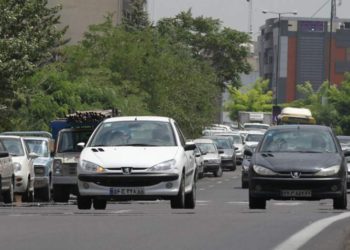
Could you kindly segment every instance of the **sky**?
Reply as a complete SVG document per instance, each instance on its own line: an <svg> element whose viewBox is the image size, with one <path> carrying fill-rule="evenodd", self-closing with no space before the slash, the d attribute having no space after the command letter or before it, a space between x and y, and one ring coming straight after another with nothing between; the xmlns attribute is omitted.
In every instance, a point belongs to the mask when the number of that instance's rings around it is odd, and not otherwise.
<svg viewBox="0 0 350 250"><path fill-rule="evenodd" d="M156 21L164 17L172 17L182 11L187 11L190 7L194 16L199 16L212 17L221 20L224 26L239 30L240 31L248 32L248 4L247 0L148 0L148 9L151 21ZM266 19L276 17L276 15L268 14L263 14L262 10L274 11L279 12L297 11L298 13L297 17L312 17L318 9L325 4L324 8L317 13L314 17L322 17L329 18L331 5L329 0L251 0L253 3L253 17L252 21L253 27L253 37L256 38L259 32L259 27L263 25ZM341 2L340 6L337 5L337 17L342 18L350 18L350 0L337 0L337 4Z"/></svg>

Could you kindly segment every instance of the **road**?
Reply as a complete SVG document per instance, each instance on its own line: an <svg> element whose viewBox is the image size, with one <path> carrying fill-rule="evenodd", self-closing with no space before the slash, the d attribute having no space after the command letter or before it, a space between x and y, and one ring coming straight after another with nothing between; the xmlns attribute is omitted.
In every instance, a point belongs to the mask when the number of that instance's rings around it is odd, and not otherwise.
<svg viewBox="0 0 350 250"><path fill-rule="evenodd" d="M198 182L197 206L195 210L171 210L169 203L165 201L145 202L126 202L109 204L106 211L79 211L76 207L74 199L67 204L41 203L26 203L0 207L0 249L38 250L43 249L64 249L71 250L75 249L94 250L112 249L129 250L147 249L158 250L197 250L264 249L273 249L304 228L321 219L339 215L344 212L333 210L331 199L318 202L296 201L281 202L277 201L267 202L267 210L248 210L248 190L240 188L240 170L233 172L225 172L221 178L216 178L209 175ZM343 219L332 224L303 245L300 249L346 249L347 238L350 233L350 219Z"/></svg>

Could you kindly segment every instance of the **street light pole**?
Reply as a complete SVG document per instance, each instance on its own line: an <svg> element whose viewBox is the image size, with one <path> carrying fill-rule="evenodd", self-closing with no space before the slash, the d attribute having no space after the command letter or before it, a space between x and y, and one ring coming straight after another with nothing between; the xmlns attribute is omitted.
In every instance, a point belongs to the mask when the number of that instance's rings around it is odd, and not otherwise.
<svg viewBox="0 0 350 250"><path fill-rule="evenodd" d="M264 14L274 14L278 15L278 22L277 39L276 56L276 60L275 65L276 63L275 70L275 104L277 107L278 103L278 83L279 73L280 49L280 38L281 20L281 16L286 14L290 14L297 15L297 13L296 11L292 12L277 12L264 10L264 11L261 12Z"/></svg>

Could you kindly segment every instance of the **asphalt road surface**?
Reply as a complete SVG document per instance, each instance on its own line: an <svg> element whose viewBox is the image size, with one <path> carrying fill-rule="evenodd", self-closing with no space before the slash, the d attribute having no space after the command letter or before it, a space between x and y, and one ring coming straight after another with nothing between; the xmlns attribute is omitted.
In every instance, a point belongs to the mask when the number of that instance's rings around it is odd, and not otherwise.
<svg viewBox="0 0 350 250"><path fill-rule="evenodd" d="M193 250L270 249L333 249L346 249L349 243L350 227L350 212L333 210L331 200L324 200L319 202L297 201L268 201L266 210L249 210L248 205L248 189L240 189L240 168L233 172L224 172L223 177L217 178L208 175L199 181L197 189L197 207L193 210L172 210L168 201L140 202L125 202L108 204L107 209L103 211L90 210L86 211L78 211L73 198L68 204L42 203L18 203L12 206L0 206L0 249L45 250L71 250L75 249L94 250L114 249L127 250Z"/></svg>

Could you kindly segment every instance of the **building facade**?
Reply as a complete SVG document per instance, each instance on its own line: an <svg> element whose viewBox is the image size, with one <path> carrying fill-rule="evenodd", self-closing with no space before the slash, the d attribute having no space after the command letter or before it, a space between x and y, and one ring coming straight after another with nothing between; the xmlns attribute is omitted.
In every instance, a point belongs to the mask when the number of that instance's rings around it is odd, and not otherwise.
<svg viewBox="0 0 350 250"><path fill-rule="evenodd" d="M296 88L297 84L301 84L309 81L316 91L324 81L330 80L331 84L339 85L344 79L345 72L350 72L350 19L341 19L335 18L333 22L332 34L330 36L330 20L323 18L311 18L281 17L280 22L278 18L268 19L260 29L261 33L258 39L259 71L262 78L270 80L270 86L274 93L275 99L278 104L292 101L300 97L297 92ZM330 37L333 38L330 45ZM279 47L279 54L276 53Z"/></svg>
<svg viewBox="0 0 350 250"><path fill-rule="evenodd" d="M74 44L83 39L85 33L90 25L102 23L105 19L108 14L113 14L113 21L116 25L121 24L122 20L124 14L129 12L131 0L63 0L48 0L48 5L51 6L62 5L62 9L60 13L61 28L68 26L68 29L65 35L65 38L68 39L70 44Z"/></svg>

